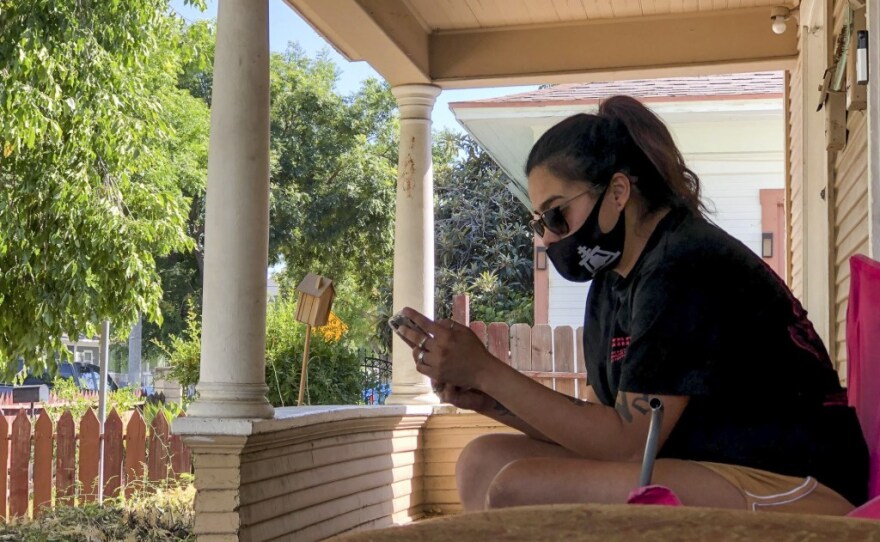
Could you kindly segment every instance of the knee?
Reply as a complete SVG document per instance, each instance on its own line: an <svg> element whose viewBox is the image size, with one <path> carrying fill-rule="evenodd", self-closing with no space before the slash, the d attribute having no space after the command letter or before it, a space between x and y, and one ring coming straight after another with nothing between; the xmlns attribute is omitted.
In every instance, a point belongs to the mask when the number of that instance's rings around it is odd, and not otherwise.
<svg viewBox="0 0 880 542"><path fill-rule="evenodd" d="M505 450L508 446L511 435L503 434L486 434L478 437L469 442L462 450L456 463L456 479L459 487L466 486L481 474L491 473L490 476L494 476L506 463L502 458Z"/></svg>
<svg viewBox="0 0 880 542"><path fill-rule="evenodd" d="M486 495L486 501L485 505L487 509L503 508L533 504L535 487L532 485L537 482L531 479L533 470L530 465L533 461L532 459L520 459L511 462L504 466L493 479L489 485Z"/></svg>

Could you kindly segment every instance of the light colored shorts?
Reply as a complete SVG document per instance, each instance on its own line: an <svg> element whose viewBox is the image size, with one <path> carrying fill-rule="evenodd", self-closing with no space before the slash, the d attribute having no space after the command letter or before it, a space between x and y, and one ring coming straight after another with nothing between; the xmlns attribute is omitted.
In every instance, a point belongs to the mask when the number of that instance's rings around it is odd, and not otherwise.
<svg viewBox="0 0 880 542"><path fill-rule="evenodd" d="M694 462L714 472L728 481L742 493L749 510L794 513L805 513L823 515L845 515L854 509L853 505L838 493L820 483L813 477L804 478L788 476L742 466L709 462L696 461Z"/></svg>

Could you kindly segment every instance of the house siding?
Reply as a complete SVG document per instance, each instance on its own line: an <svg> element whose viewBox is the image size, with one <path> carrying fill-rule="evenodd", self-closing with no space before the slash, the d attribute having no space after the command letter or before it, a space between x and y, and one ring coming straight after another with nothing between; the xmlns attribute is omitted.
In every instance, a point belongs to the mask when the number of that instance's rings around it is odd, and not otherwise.
<svg viewBox="0 0 880 542"><path fill-rule="evenodd" d="M867 112L851 108L847 113L847 140L844 149L832 155L832 177L829 181L829 217L831 229L830 242L831 312L829 350L841 378L845 383L847 358L846 343L846 319L850 282L849 259L856 254L869 254L868 185L868 147ZM846 1L838 0L835 4L834 14L836 34L840 30L845 12Z"/></svg>
<svg viewBox="0 0 880 542"><path fill-rule="evenodd" d="M788 197L789 263L789 285L796 298L803 300L804 293L804 261L803 246L804 230L803 215L804 211L803 200L804 169L803 142L803 94L802 89L803 59L799 54L796 66L790 74L788 114L789 120L789 184ZM802 43L800 39L799 50Z"/></svg>

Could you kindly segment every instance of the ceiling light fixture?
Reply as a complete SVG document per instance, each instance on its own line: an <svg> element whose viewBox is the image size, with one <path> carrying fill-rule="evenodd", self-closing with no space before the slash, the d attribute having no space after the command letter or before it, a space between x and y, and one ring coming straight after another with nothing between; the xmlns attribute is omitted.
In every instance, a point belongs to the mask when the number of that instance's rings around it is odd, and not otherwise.
<svg viewBox="0 0 880 542"><path fill-rule="evenodd" d="M798 14L798 8L793 9L783 6L771 7L771 28L774 33L780 35L786 31L787 27L787 21L793 17L797 20Z"/></svg>

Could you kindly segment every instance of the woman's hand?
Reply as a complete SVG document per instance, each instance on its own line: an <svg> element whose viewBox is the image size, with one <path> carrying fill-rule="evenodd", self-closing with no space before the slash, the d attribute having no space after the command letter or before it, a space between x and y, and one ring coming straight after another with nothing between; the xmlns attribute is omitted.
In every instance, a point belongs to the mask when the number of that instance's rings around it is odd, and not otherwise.
<svg viewBox="0 0 880 542"><path fill-rule="evenodd" d="M474 389L479 390L482 382L489 378L496 364L503 363L490 354L478 337L467 327L450 320L433 321L411 308L404 308L402 313L413 320L427 335L417 330L402 326L398 332L408 344L414 345L413 354L418 372L430 377L434 382L442 383L447 387L458 387L464 390Z"/></svg>
<svg viewBox="0 0 880 542"><path fill-rule="evenodd" d="M442 403L448 403L462 409L475 411L479 413L483 413L491 409L497 402L489 396L478 390L472 389L466 389L456 386L441 384L434 384L434 389Z"/></svg>

